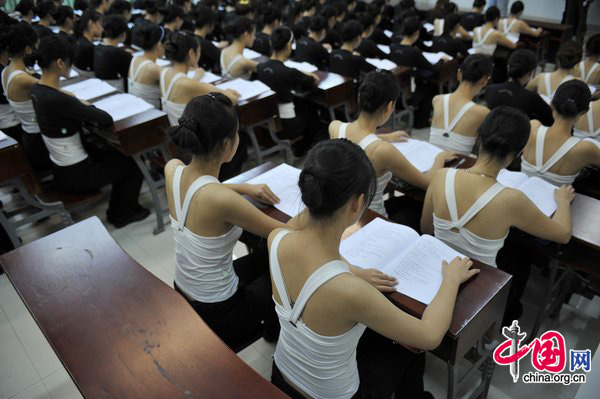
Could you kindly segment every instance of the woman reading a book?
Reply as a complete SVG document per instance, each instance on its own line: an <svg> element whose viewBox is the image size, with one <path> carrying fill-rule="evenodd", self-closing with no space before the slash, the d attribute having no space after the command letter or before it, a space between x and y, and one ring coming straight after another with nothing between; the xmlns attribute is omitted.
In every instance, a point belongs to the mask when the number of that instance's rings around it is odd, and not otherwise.
<svg viewBox="0 0 600 399"><path fill-rule="evenodd" d="M375 195L369 209L387 217L383 199L383 193L392 176L396 176L402 180L414 186L426 189L436 171L443 167L446 162L454 159L454 154L445 151L438 154L432 167L428 172L422 173L413 166L392 143L407 140L407 134L401 131L385 134L375 135L376 129L386 123L393 112L400 90L397 80L391 72L385 71L373 71L367 75L359 89L358 99L360 112L358 119L350 124L335 120L329 124L329 138L345 138L359 145L364 150L371 161L377 177L377 185Z"/></svg>
<svg viewBox="0 0 600 399"><path fill-rule="evenodd" d="M145 52L140 56L135 56L132 60L130 66L128 80L128 92L143 99L147 102L151 104L157 109L161 109L161 95L159 83L161 70L160 66L156 64L156 60L164 55L164 48L163 43L166 39L166 32L164 28L154 24L148 23L140 25L134 32L135 40Z"/></svg>
<svg viewBox="0 0 600 399"><path fill-rule="evenodd" d="M255 39L256 27L249 18L242 17L238 17L225 26L225 32L233 38L232 43L221 51L220 60L221 73L224 77L235 78L243 78L249 80L253 72L255 72L258 64L257 61L248 59L243 56L243 50L246 48L251 48Z"/></svg>
<svg viewBox="0 0 600 399"><path fill-rule="evenodd" d="M375 193L377 183L371 161L360 147L346 139L321 141L310 151L298 183L307 209L305 226L300 229L276 229L269 236L270 265L273 284L273 298L281 326L281 332L274 356L272 382L292 398L338 399L361 398L390 398L394 392L398 398L432 398L431 394L423 392L424 354L407 350L403 345L429 350L438 346L449 327L459 285L478 272L468 258L456 258L449 264L443 263L443 283L421 319L410 316L391 303L381 292L393 292L396 280L378 271L351 266L341 257L339 249L343 232L361 218Z"/></svg>

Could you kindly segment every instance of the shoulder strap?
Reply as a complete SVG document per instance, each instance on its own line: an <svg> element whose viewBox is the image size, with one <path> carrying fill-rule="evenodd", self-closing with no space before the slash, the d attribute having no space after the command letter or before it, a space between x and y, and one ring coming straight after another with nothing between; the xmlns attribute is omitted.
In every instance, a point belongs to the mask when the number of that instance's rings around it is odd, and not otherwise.
<svg viewBox="0 0 600 399"><path fill-rule="evenodd" d="M551 79L551 73L545 73L544 78L546 88L546 92L547 96L552 97Z"/></svg>
<svg viewBox="0 0 600 399"><path fill-rule="evenodd" d="M580 61L579 65L582 79L587 82L586 74L586 70L585 61L583 60L581 61Z"/></svg>
<svg viewBox="0 0 600 399"><path fill-rule="evenodd" d="M588 131L592 136L595 132L594 126L593 109L593 102L590 106L590 108L586 116L587 116L588 126Z"/></svg>
<svg viewBox="0 0 600 399"><path fill-rule="evenodd" d="M540 172L545 173L568 152L576 145L581 141L575 137L571 137L565 141L561 146L541 167Z"/></svg>
<svg viewBox="0 0 600 399"><path fill-rule="evenodd" d="M455 194L455 177L458 169L451 168L447 170L445 182L445 193L446 201L452 223L456 225L459 221L456 201Z"/></svg>
<svg viewBox="0 0 600 399"><path fill-rule="evenodd" d="M560 86L563 83L574 79L575 78L571 75L568 75L564 77L560 82L558 86L557 85L557 89L559 85Z"/></svg>
<svg viewBox="0 0 600 399"><path fill-rule="evenodd" d="M346 133L348 125L348 123L343 123L343 121L340 125L338 132L338 137L339 139L344 138L346 138Z"/></svg>
<svg viewBox="0 0 600 399"><path fill-rule="evenodd" d="M548 127L540 125L537 130L536 136L535 157L535 164L537 168L541 168L543 163L544 143L546 134L548 130Z"/></svg>
<svg viewBox="0 0 600 399"><path fill-rule="evenodd" d="M507 33L510 33L512 28L517 21L516 17L508 26L506 29ZM506 21L508 22L508 18Z"/></svg>
<svg viewBox="0 0 600 399"><path fill-rule="evenodd" d="M175 172L173 178L173 200L175 207L175 214L177 221L178 227L181 219L181 209L182 207L180 195L181 179L184 167L180 165L176 167Z"/></svg>
<svg viewBox="0 0 600 399"><path fill-rule="evenodd" d="M449 121L449 102L450 94L445 94L443 97L443 107L444 125L444 129L448 131Z"/></svg>
<svg viewBox="0 0 600 399"><path fill-rule="evenodd" d="M587 82L598 67L598 63L594 63L585 77L585 81L587 84ZM583 75L583 68L582 70L582 77Z"/></svg>
<svg viewBox="0 0 600 399"><path fill-rule="evenodd" d="M448 132L452 131L456 125L468 110L472 108L475 104L474 102L470 101L463 105L459 111L454 117L450 123L446 128Z"/></svg>
<svg viewBox="0 0 600 399"><path fill-rule="evenodd" d="M12 72L11 72L8 77L6 81L5 92L8 92L10 85L12 81L17 75L24 74L25 72L20 70L16 70Z"/></svg>
<svg viewBox="0 0 600 399"><path fill-rule="evenodd" d="M477 42L477 44L482 44L481 36L481 32L482 28L480 27L478 27L474 29L474 31L476 36Z"/></svg>
<svg viewBox="0 0 600 399"><path fill-rule="evenodd" d="M160 78L160 85L162 96L165 97L166 90L165 86L166 80L166 74L169 69L170 68L165 68L161 71Z"/></svg>
<svg viewBox="0 0 600 399"><path fill-rule="evenodd" d="M487 39L491 34L492 32L493 34L494 29L492 28L488 30L484 35L481 41L482 44L484 44Z"/></svg>
<svg viewBox="0 0 600 399"><path fill-rule="evenodd" d="M375 134L369 134L361 140L358 144L363 150L365 150L373 143L380 140Z"/></svg>
<svg viewBox="0 0 600 399"><path fill-rule="evenodd" d="M196 192L203 187L208 184L215 183L219 183L218 179L212 176L202 176L195 180L192 184L188 189L185 196L183 203L183 207L179 206L179 215L177 215L177 221L178 229L182 230L185 225L188 210L191 203L191 199ZM181 167L177 182L177 187L176 188L180 189L180 182L183 170L183 167ZM178 200L179 200L176 204L176 210L177 208L177 204L181 204L179 196ZM175 194L174 199L175 201Z"/></svg>
<svg viewBox="0 0 600 399"><path fill-rule="evenodd" d="M133 72L132 76L132 80L136 82L137 78L145 66L152 63L153 62L149 60L145 60L141 62ZM134 64L132 59L132 68Z"/></svg>
<svg viewBox="0 0 600 399"><path fill-rule="evenodd" d="M289 317L292 311L291 303L285 286L278 257L278 250L281 240L291 231L287 230L282 230L277 233L272 242L269 255L271 272L273 282L282 302L283 306L287 312Z"/></svg>
<svg viewBox="0 0 600 399"><path fill-rule="evenodd" d="M177 73L172 79L166 91L165 95L165 99L168 100L175 83L180 79L184 77L186 77L186 75L180 72L181 73Z"/></svg>
<svg viewBox="0 0 600 399"><path fill-rule="evenodd" d="M494 198L505 188L502 184L496 182L481 195L461 217L456 227L461 229L465 225Z"/></svg>
<svg viewBox="0 0 600 399"><path fill-rule="evenodd" d="M232 59L229 64L225 69L225 70L228 74L235 65L242 57L243 59L243 55L239 54L235 56Z"/></svg>

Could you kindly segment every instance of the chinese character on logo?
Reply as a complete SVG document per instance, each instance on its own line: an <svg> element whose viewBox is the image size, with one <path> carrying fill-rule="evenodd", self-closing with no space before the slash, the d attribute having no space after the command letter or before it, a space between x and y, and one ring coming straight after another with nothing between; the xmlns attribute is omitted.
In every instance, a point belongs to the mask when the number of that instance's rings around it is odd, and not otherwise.
<svg viewBox="0 0 600 399"><path fill-rule="evenodd" d="M588 348L588 350L569 350L570 356L570 363L569 370L572 372L579 369L583 369L585 372L589 372L591 368L591 352Z"/></svg>
<svg viewBox="0 0 600 399"><path fill-rule="evenodd" d="M529 347L533 347L532 356L531 358L532 364L538 371L546 371L554 373L558 373L564 370L566 363L566 359L565 340L561 333L554 331L548 331L534 341ZM556 343L557 347L554 346Z"/></svg>

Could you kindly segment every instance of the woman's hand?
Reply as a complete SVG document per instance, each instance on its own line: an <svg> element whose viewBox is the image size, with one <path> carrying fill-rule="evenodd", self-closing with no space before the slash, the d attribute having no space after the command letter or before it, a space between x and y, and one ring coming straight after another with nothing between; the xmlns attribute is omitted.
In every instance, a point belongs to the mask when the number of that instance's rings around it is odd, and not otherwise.
<svg viewBox="0 0 600 399"><path fill-rule="evenodd" d="M229 98L234 104L238 104L238 100L241 95L240 93L232 89L226 89L221 93L223 94Z"/></svg>
<svg viewBox="0 0 600 399"><path fill-rule="evenodd" d="M203 68L197 67L194 74L194 80L201 81L205 74L205 70Z"/></svg>
<svg viewBox="0 0 600 399"><path fill-rule="evenodd" d="M454 160L457 159L457 154L454 153L449 151L442 151L435 157L438 159L444 160L443 161L444 165L445 164Z"/></svg>
<svg viewBox="0 0 600 399"><path fill-rule="evenodd" d="M410 135L406 132L402 130L398 130L384 135L382 135L384 140L390 142L407 142L410 137Z"/></svg>
<svg viewBox="0 0 600 399"><path fill-rule="evenodd" d="M574 188L570 185L562 185L560 188L556 189L555 194L555 199L557 203L565 202L566 204L570 204L574 198L575 192L574 193Z"/></svg>
<svg viewBox="0 0 600 399"><path fill-rule="evenodd" d="M471 269L473 262L467 257L459 258L461 257L456 257L456 258L449 263L449 264L445 261L442 262L442 267L443 275L445 279L447 278L451 279L459 284L461 284L476 274L477 274L481 271L478 269Z"/></svg>
<svg viewBox="0 0 600 399"><path fill-rule="evenodd" d="M367 282L383 293L390 293L396 291L395 287L398 283L397 279L382 272L376 269L364 269L356 267L353 271L354 273Z"/></svg>
<svg viewBox="0 0 600 399"><path fill-rule="evenodd" d="M265 204L272 205L279 203L280 199L276 196L266 184L248 184L248 186L244 193L255 200Z"/></svg>

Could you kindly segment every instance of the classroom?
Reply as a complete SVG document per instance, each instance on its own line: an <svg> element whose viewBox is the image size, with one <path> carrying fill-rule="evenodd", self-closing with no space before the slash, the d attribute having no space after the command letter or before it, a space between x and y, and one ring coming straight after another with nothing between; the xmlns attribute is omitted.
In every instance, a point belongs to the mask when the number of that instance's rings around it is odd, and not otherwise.
<svg viewBox="0 0 600 399"><path fill-rule="evenodd" d="M411 399L596 399L600 388L600 1L589 0L0 0L0 399L152 398Z"/></svg>

